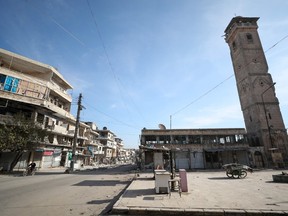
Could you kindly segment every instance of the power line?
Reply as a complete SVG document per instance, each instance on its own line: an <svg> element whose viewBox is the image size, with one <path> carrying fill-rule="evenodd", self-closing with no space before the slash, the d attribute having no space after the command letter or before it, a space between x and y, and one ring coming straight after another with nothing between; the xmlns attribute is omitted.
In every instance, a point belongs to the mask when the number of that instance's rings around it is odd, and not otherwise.
<svg viewBox="0 0 288 216"><path fill-rule="evenodd" d="M121 84L120 79L119 79L114 71L112 64L107 51L102 35L96 21L96 19L90 4L88 0L86 0L88 6L92 17L93 18L93 22L96 28L100 41L102 46L109 66L110 72L111 72L114 79L119 90L119 92L123 92L121 89ZM94 52L96 52L95 50L90 48L81 40L74 34L61 24L55 19L53 17L46 13L41 13L39 8L35 5L31 4L34 9L42 15L46 16L49 19L55 24L68 35L80 44L90 50ZM134 126L132 126L114 118L102 112L102 115L103 114L125 125L133 127ZM125 101L123 97L124 93L120 93L121 98L123 102L123 104L128 112L130 113L130 112L126 105ZM136 108L137 108L134 102L130 96L131 100ZM76 101L74 104L72 101L71 105L75 105ZM139 111L140 110L136 109L140 114L143 117ZM101 111L97 111L101 113Z"/></svg>
<svg viewBox="0 0 288 216"><path fill-rule="evenodd" d="M113 75L114 79L117 80L117 77L113 69L108 53L102 37L102 35L99 28L98 27L98 23L97 25L96 19L94 15L93 11L89 2L89 0L86 0L88 6L93 20L94 25L95 25L98 35L99 38L105 54L105 56L107 60L109 66Z"/></svg>
<svg viewBox="0 0 288 216"><path fill-rule="evenodd" d="M287 35L273 45L268 49L263 53L265 53L272 49L280 43L287 38L288 38L288 35Z"/></svg>
<svg viewBox="0 0 288 216"><path fill-rule="evenodd" d="M202 98L207 95L221 85L228 80L234 76L234 74L230 75L229 77L222 81L220 83L213 87L209 90L191 102L171 115L170 117L182 111L191 105L198 101ZM265 51L264 53L266 53L272 49L280 43L287 38L288 38L288 35L287 35L281 39ZM245 66L245 67L249 65L252 61L248 63Z"/></svg>
<svg viewBox="0 0 288 216"><path fill-rule="evenodd" d="M197 98L185 106L174 113L171 115L174 115L180 112L188 107L194 103L198 101L202 98L207 95L221 85L226 81L233 77L235 75L233 74L231 75L227 78L212 88L203 94L201 95Z"/></svg>
<svg viewBox="0 0 288 216"><path fill-rule="evenodd" d="M112 65L109 55L102 36L101 32L97 23L96 18L93 11L91 6L89 0L86 0L87 4L93 20L93 22L97 31L99 38L100 41L104 51L110 70L113 76L118 88L119 89L121 98L125 107L128 113L129 112L130 114L130 111L126 105L125 101L123 97L125 90L128 92L120 80L117 76ZM144 118L142 114L139 110L131 96L128 94L126 94L131 100L137 111L140 115L143 119ZM124 91L123 93L122 89L123 87Z"/></svg>
<svg viewBox="0 0 288 216"><path fill-rule="evenodd" d="M120 120L114 117L107 114L91 105L86 102L85 103L85 104L98 112L105 116L110 118L111 119L115 120L117 122L121 123L121 124L134 129L139 130L140 127L134 126Z"/></svg>

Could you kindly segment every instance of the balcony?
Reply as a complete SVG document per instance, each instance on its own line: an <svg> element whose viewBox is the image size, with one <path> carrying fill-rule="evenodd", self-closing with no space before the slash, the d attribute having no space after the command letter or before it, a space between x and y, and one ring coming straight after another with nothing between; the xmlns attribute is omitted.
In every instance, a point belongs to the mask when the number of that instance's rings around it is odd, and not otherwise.
<svg viewBox="0 0 288 216"><path fill-rule="evenodd" d="M95 153L93 154L98 155L104 155L105 152L103 150L99 151L101 150L98 150L93 152Z"/></svg>
<svg viewBox="0 0 288 216"><path fill-rule="evenodd" d="M58 125L54 125L53 127L53 131L57 133L59 133L65 135L67 134L67 130L66 127L63 127Z"/></svg>
<svg viewBox="0 0 288 216"><path fill-rule="evenodd" d="M53 111L54 113L55 111L54 115L64 118L62 117L65 117L69 119L74 120L76 121L75 117L73 115L62 108L58 107L60 106L55 105L52 103L48 101L43 101L43 103L41 105Z"/></svg>
<svg viewBox="0 0 288 216"><path fill-rule="evenodd" d="M47 85L47 87L53 91L58 95L63 98L67 101L71 102L72 101L72 97L68 94L67 93L65 90L53 82L48 82Z"/></svg>

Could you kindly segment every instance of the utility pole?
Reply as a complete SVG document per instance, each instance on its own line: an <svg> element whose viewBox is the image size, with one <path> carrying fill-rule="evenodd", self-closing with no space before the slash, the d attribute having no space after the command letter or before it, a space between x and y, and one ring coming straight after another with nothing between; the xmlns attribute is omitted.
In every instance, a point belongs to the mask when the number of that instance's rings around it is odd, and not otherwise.
<svg viewBox="0 0 288 216"><path fill-rule="evenodd" d="M82 95L80 92L78 100L78 104L76 120L75 130L74 135L72 151L72 159L70 165L70 171L73 172L74 170L74 164L76 160L76 147L78 135L79 126L80 118L80 112L82 109L82 104L81 106L82 99Z"/></svg>

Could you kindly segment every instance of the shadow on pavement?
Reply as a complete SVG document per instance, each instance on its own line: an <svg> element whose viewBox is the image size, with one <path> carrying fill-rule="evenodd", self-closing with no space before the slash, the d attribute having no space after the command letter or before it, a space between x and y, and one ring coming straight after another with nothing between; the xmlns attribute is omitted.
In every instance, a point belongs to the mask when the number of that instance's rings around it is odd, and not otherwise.
<svg viewBox="0 0 288 216"><path fill-rule="evenodd" d="M113 199L107 199L103 200L92 200L86 203L89 204L100 204L111 203L109 202L113 201Z"/></svg>
<svg viewBox="0 0 288 216"><path fill-rule="evenodd" d="M265 181L265 183L269 183L280 184L287 184L288 185L286 182L279 182L269 181Z"/></svg>
<svg viewBox="0 0 288 216"><path fill-rule="evenodd" d="M129 165L125 164L126 165L119 165L110 167L84 168L80 170L76 170L70 174L81 175L92 175L105 173L107 175L123 174L132 173L136 173L137 166L133 164L134 165L128 164ZM59 168L58 167L56 168L40 169L36 171L35 176L44 175L60 175L64 174L69 175L69 174L64 172L68 168L63 167ZM6 171L2 171L0 172L0 176L21 177L23 177L23 170L15 170L11 172Z"/></svg>
<svg viewBox="0 0 288 216"><path fill-rule="evenodd" d="M129 197L131 198L139 196L151 195L155 195L155 189L149 188L151 189L138 189L132 190L134 189L130 190L132 189L127 190L125 194L123 194L123 197Z"/></svg>
<svg viewBox="0 0 288 216"><path fill-rule="evenodd" d="M97 186L114 186L118 184L125 184L125 185L130 183L130 181L124 181L112 180L108 180L102 179L104 180L85 180L76 184L72 185L73 186L90 186L88 187Z"/></svg>
<svg viewBox="0 0 288 216"><path fill-rule="evenodd" d="M235 180L237 179L225 177L212 177L207 179L212 180Z"/></svg>

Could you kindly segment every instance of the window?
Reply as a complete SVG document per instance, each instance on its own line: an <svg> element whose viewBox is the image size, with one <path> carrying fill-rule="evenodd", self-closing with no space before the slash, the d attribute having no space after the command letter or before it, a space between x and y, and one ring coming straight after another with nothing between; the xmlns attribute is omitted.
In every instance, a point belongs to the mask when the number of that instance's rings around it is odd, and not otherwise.
<svg viewBox="0 0 288 216"><path fill-rule="evenodd" d="M15 93L16 93L18 87L19 81L20 80L14 77L9 76L1 75L1 83L5 84L4 85L4 89L5 91L9 91Z"/></svg>
<svg viewBox="0 0 288 216"><path fill-rule="evenodd" d="M237 46L236 45L235 40L232 44L233 51L236 51Z"/></svg>
<svg viewBox="0 0 288 216"><path fill-rule="evenodd" d="M253 39L252 34L248 33L246 34L247 42L249 43L253 43Z"/></svg>

